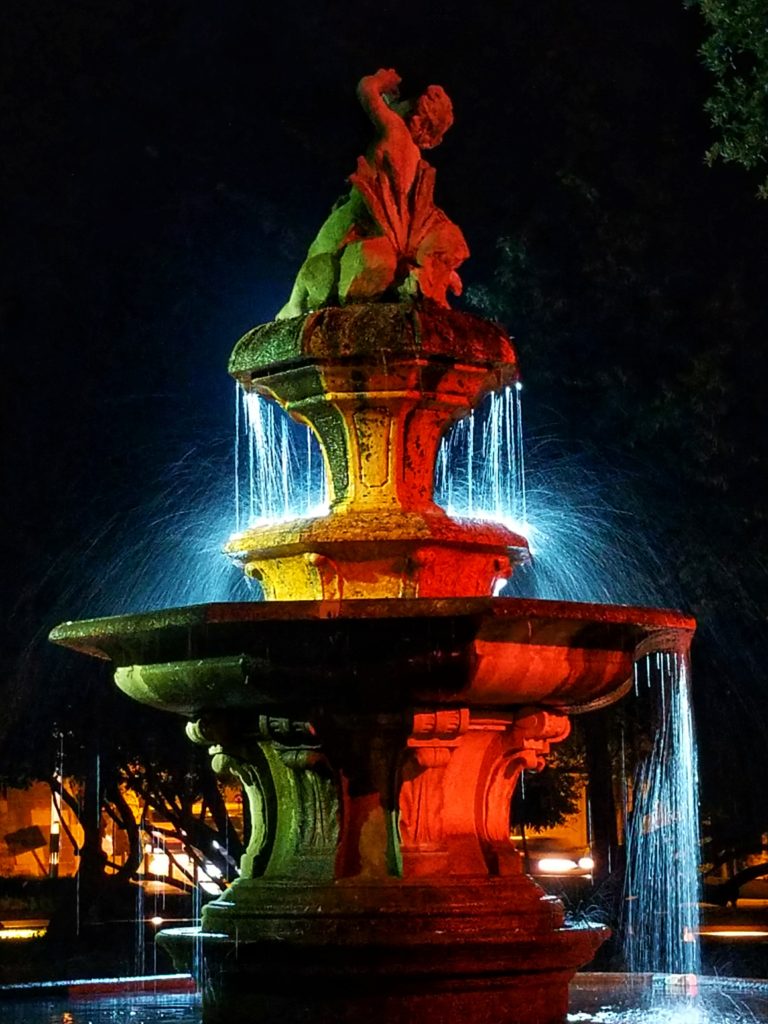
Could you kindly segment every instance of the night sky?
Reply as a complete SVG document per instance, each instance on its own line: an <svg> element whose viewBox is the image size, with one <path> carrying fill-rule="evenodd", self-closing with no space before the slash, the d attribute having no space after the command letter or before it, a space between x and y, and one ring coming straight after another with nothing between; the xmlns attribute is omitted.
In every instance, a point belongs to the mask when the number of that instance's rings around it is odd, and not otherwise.
<svg viewBox="0 0 768 1024"><path fill-rule="evenodd" d="M702 107L712 85L696 56L703 35L699 14L671 0L575 4L560 0L459 3L219 3L37 0L13 5L5 29L2 186L6 267L2 276L5 442L2 489L3 671L12 693L44 692L36 639L62 618L127 609L141 537L154 536L153 571L168 576L183 540L157 541L202 489L229 502L233 391L225 366L233 344L252 324L269 320L284 302L304 252L371 135L355 97L355 82L380 66L398 68L406 96L439 82L453 98L456 124L431 159L438 168L437 201L463 229L473 254L461 274L470 291L498 280L499 238L523 239L553 310L523 300L504 318L520 344L530 430L561 430L568 445L588 447L595 473L604 460L650 478L663 494L678 488L675 460L694 461L704 426L724 454L716 469L739 510L765 485L764 259L768 204L755 198L758 179L737 168L703 165L712 134ZM661 465L641 439L617 436L616 392L623 387L627 404L690 373L703 373L702 405L668 426L649 428L666 450ZM717 520L717 486L709 482L694 498L712 517L711 529L695 509L714 579L730 569L740 532L725 534ZM680 579L677 601L700 615L708 610L700 592ZM765 643L765 589L752 595L756 643ZM728 371L719 393L698 358L704 351ZM757 678L744 707L764 711ZM674 524L662 522L661 532L675 545ZM725 388L726 408L706 405ZM662 506L645 511L665 520Z"/></svg>

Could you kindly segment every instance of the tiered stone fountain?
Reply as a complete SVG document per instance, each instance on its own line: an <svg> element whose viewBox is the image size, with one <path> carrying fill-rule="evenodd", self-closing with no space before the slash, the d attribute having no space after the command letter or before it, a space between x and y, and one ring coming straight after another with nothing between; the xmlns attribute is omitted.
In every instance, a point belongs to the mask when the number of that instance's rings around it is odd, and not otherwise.
<svg viewBox="0 0 768 1024"><path fill-rule="evenodd" d="M634 660L650 650L686 647L694 627L690 618L654 610L493 598L494 587L528 557L526 540L498 524L451 520L432 500L437 444L452 422L518 378L515 351L507 334L495 324L447 308L446 291L461 288L455 269L468 253L461 233L432 202L433 170L420 155L451 123L450 101L436 86L412 105L398 102L396 73L382 70L360 82L359 95L377 130L377 141L351 177L352 193L332 213L311 249L288 304L275 321L252 329L234 349L229 370L245 389L269 397L313 430L323 450L332 500L327 517L249 528L226 548L264 588L265 602L208 605L62 625L53 640L114 662L118 686L135 699L187 717L190 739L210 746L215 770L241 779L253 822L238 881L205 908L200 931L168 929L158 937L180 967L196 969L203 989L205 1020L382 1020L563 1021L570 977L592 957L607 931L600 927L564 928L562 907L523 873L521 857L509 839L509 804L522 771L541 769L552 745L569 735L569 716L617 700L630 686Z"/></svg>

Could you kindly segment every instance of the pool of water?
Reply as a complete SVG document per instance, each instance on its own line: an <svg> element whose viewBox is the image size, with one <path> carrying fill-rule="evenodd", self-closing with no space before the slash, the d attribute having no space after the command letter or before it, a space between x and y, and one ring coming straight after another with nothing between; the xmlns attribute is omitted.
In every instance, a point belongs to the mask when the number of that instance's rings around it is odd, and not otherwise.
<svg viewBox="0 0 768 1024"><path fill-rule="evenodd" d="M582 973L571 984L571 1002L566 1024L751 1024L768 1021L768 982L754 982L731 978L658 976ZM168 983L146 979L143 991L123 983L97 981L47 990L40 986L0 992L0 1023L5 1024L201 1024L202 1014L198 996L190 991L167 991ZM519 1024L514 1021L499 1021L499 1024Z"/></svg>
<svg viewBox="0 0 768 1024"><path fill-rule="evenodd" d="M706 976L640 975L583 973L577 975L570 987L570 1010L567 1024L743 1024L768 1021L768 982Z"/></svg>
<svg viewBox="0 0 768 1024"><path fill-rule="evenodd" d="M4 1024L162 1024L200 1024L202 1018L199 1002L196 997L190 995L162 993L157 995L143 993L139 994L106 997L74 998L51 997L37 1000L0 1001L0 1021Z"/></svg>

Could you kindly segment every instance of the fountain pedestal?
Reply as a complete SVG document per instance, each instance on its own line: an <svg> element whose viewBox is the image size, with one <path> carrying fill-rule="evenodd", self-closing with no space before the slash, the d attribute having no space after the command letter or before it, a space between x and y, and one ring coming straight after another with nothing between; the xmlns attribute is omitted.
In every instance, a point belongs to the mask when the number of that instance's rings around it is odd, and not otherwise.
<svg viewBox="0 0 768 1024"><path fill-rule="evenodd" d="M201 942L208 987L206 1020L228 1020L247 1005L258 1020L343 1020L418 1021L459 1019L560 1021L567 1010L567 986L573 971L592 958L607 929L564 929L562 906L522 873L521 857L509 842L509 802L521 770L540 767L550 745L570 731L565 715L533 709L489 714L458 707L379 715L333 715L310 724L258 715L249 725L224 717L204 719L188 730L195 739L214 743L214 766L241 779L256 826L237 881L222 897L204 907L201 937L165 931L158 937L181 968L192 969L195 941Z"/></svg>
<svg viewBox="0 0 768 1024"><path fill-rule="evenodd" d="M182 930L164 930L161 941L180 969L194 970L196 946L200 951L206 971L202 977L205 1021L334 1021L418 1022L468 1019L492 1024L524 1020L545 1024L563 1021L567 1011L569 982L576 969L588 962L607 934L606 928L571 929L562 927L562 907L521 874L503 879L455 879L436 884L392 879L389 883L342 882L324 885L289 882L237 883L230 905L206 916L203 932L197 939ZM229 931L209 931L219 923Z"/></svg>

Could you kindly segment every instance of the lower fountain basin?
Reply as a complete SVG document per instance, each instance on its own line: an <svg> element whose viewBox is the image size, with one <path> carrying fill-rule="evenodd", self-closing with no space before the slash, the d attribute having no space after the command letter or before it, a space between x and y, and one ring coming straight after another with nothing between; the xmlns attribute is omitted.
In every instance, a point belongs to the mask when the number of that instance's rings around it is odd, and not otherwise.
<svg viewBox="0 0 768 1024"><path fill-rule="evenodd" d="M369 1019L400 1024L463 1020L491 1024L503 1019L536 1020L543 1024L561 1024L568 1011L568 982L577 968L590 961L609 933L605 926L564 927L560 902L543 894L526 875L520 874L504 878L442 879L437 882L399 879L363 881L355 879L297 887L283 880L237 884L204 910L202 928L165 928L156 939L180 970L193 972L200 980L204 998L206 1024L223 1024L234 1019L268 1024L352 1024Z"/></svg>
<svg viewBox="0 0 768 1024"><path fill-rule="evenodd" d="M283 711L321 704L353 710L392 710L416 703L494 706L539 704L576 714L613 702L630 687L635 659L652 650L686 649L695 627L694 620L677 612L654 609L521 599L470 598L466 599L376 600L222 603L64 623L51 632L52 641L115 662L117 684L135 700L191 717L208 708L229 709L258 706Z"/></svg>

